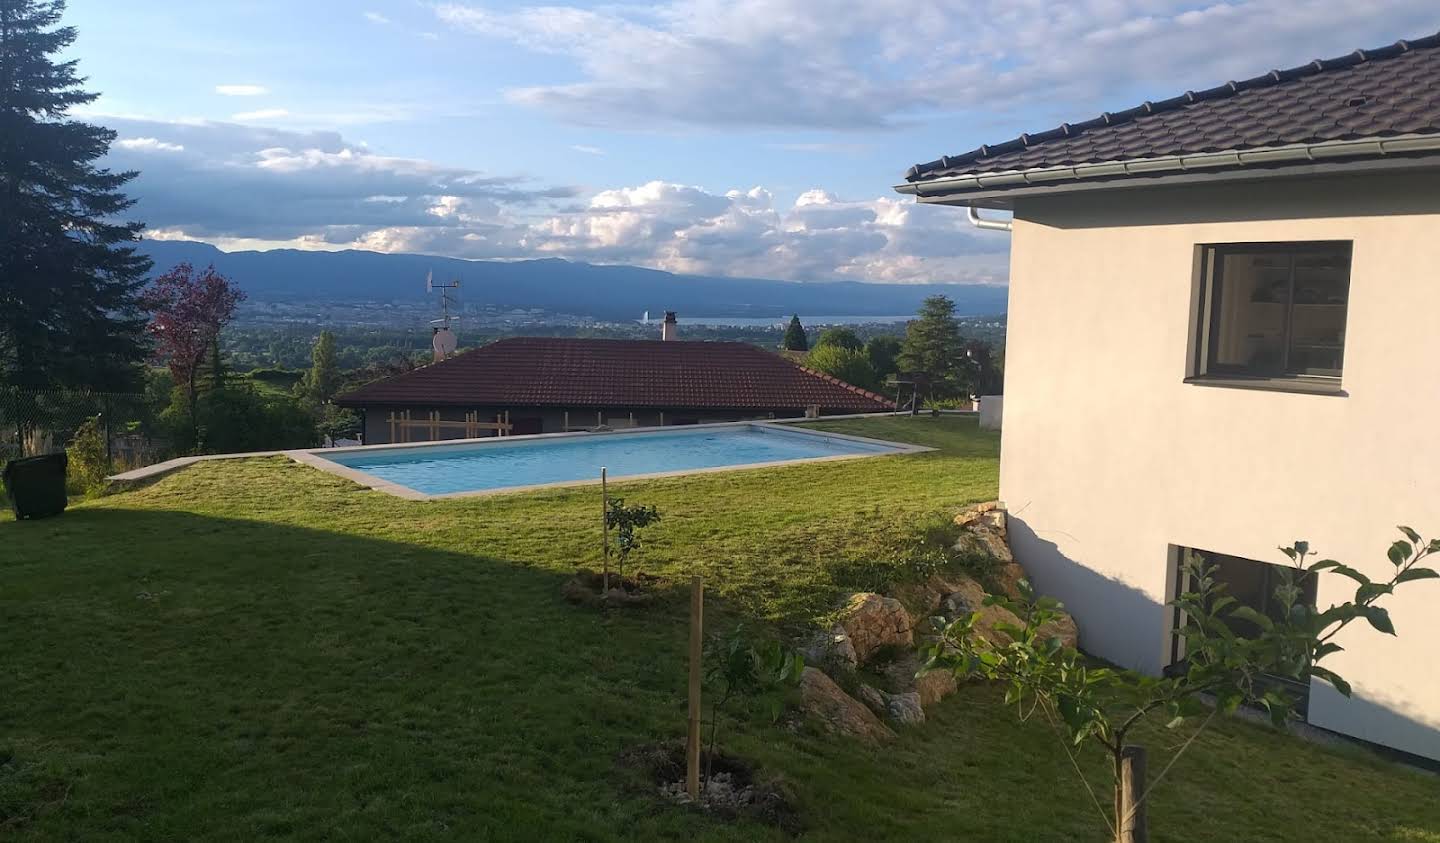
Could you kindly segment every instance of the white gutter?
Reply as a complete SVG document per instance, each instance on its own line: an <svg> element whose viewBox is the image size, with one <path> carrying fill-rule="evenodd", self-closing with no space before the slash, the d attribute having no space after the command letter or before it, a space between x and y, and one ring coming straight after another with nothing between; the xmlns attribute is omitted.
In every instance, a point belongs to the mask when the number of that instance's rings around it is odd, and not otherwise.
<svg viewBox="0 0 1440 843"><path fill-rule="evenodd" d="M979 216L978 209L974 206L968 206L968 221L975 227L979 229L1004 231L1008 232L1012 230L1013 225L1012 221L1006 220L990 220L984 219Z"/></svg>
<svg viewBox="0 0 1440 843"><path fill-rule="evenodd" d="M1006 186L1046 184L1055 181L1208 169L1212 168L1271 164L1345 157L1379 157L1389 154L1440 151L1440 134L1416 134L1385 138L1376 137L1244 150L1236 150L1091 163L1075 165L971 174L896 185L894 191L919 197Z"/></svg>

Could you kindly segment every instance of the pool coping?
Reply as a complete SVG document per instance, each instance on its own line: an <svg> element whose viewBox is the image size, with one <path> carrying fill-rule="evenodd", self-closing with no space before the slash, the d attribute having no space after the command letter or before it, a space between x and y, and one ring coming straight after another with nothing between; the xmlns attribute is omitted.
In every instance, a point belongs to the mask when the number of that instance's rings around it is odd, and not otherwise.
<svg viewBox="0 0 1440 843"><path fill-rule="evenodd" d="M839 416L814 419L738 421L679 426L654 426L605 431L583 431L503 437L487 437L411 443L383 444L282 452L295 461L344 478L363 486L409 500L427 501L479 497L561 488L599 485L600 478L569 480L436 494L427 494L332 461L323 455L383 450L470 445L493 447L519 446L533 442L566 438L607 437L662 432L687 432L692 430L749 427L782 427L799 422L842 420ZM805 464L924 453L938 450L931 447L827 431L810 431L803 429L785 431L800 435L821 436L886 448L887 452L847 454L618 476L610 478L608 482L615 483Z"/></svg>

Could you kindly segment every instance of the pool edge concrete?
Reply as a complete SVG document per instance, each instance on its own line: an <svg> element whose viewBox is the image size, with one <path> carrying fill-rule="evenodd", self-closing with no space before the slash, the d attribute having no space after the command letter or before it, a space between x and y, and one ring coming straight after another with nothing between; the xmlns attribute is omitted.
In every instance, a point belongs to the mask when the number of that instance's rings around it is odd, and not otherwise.
<svg viewBox="0 0 1440 843"><path fill-rule="evenodd" d="M362 486L409 500L427 501L460 499L598 485L599 478L568 480L435 494L430 494L345 466L326 458L327 454L465 445L483 445L495 447L566 438L609 437L661 432L676 432L676 426L659 426L609 431L592 431L540 434L525 436L446 440L438 442L403 443L287 452L296 461L349 480ZM608 482L617 483L825 462L917 454L938 450L931 447L827 431L809 431L784 430L794 435L826 437L888 449L886 453L846 454L618 476L610 477ZM682 430L754 427L782 429L783 422L760 420L683 426ZM859 416L863 418L891 417L894 413ZM819 421L823 418L799 421Z"/></svg>

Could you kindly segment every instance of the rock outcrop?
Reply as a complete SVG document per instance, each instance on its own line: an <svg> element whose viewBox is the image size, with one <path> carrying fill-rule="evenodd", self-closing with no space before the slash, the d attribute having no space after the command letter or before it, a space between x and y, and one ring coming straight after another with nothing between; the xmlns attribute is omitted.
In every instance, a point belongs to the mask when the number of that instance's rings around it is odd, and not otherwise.
<svg viewBox="0 0 1440 843"><path fill-rule="evenodd" d="M1008 530L1005 510L996 502L986 502L967 509L954 518L955 524L966 531L957 543L955 549L964 552L976 553L990 557L994 560L996 569L993 577L1000 592L1013 599L1019 599L1021 595L1018 585L1019 581L1026 578L1025 570L1014 560L1008 541Z"/></svg>
<svg viewBox="0 0 1440 843"><path fill-rule="evenodd" d="M895 735L879 718L906 725L925 722L925 709L959 690L954 673L944 670L920 674L915 624L907 605L922 617L936 617L947 621L976 612L975 633L998 647L1013 642L1010 635L998 627L1005 625L1022 626L1020 619L1006 607L986 604L987 590L975 577L960 573L939 573L922 582L897 587L893 597L864 591L850 596L838 614L838 621L829 629L817 634L804 651L808 663L801 680L801 695L806 711L819 719L828 730L874 742ZM1018 582L1028 577L1009 549L1006 514L998 501L976 505L957 515L954 522L964 530L954 550L986 556L992 561L983 577L995 587L996 592L1016 601L1022 598ZM861 683L852 698L825 673L853 675L857 667L874 667L883 677L883 688ZM1042 637L1059 637L1066 646L1078 647L1078 631L1073 618L1064 612L1039 630Z"/></svg>
<svg viewBox="0 0 1440 843"><path fill-rule="evenodd" d="M868 742L875 743L895 737L895 733L875 716L872 711L863 704L847 694L825 673L813 667L805 667L802 673L799 685L802 706L806 713L816 718L829 731L859 738Z"/></svg>
<svg viewBox="0 0 1440 843"><path fill-rule="evenodd" d="M867 664L876 653L887 648L910 648L914 644L913 623L908 612L900 600L868 592L861 592L851 596L841 612L839 623L848 638L858 664Z"/></svg>

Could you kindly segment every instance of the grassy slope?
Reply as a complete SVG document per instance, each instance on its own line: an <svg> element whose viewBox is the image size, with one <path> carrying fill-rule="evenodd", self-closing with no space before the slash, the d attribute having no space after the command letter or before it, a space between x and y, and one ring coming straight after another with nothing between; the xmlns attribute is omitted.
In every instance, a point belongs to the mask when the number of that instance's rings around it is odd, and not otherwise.
<svg viewBox="0 0 1440 843"><path fill-rule="evenodd" d="M80 505L60 519L0 526L0 609L6 670L0 701L0 829L34 837L254 839L258 837L755 840L775 837L769 829L725 824L652 801L615 758L626 747L683 732L685 618L679 601L651 612L604 616L567 607L555 594L566 570L596 559L598 506L593 489L419 504L395 499L281 459L199 464L145 489ZM865 560L918 516L994 496L997 440L956 419L823 423L826 428L937 445L939 453L621 484L625 494L659 506L665 516L644 552L645 568L677 578L698 569L734 613L797 624L827 609L854 563ZM1018 723L989 688L972 685L883 752L868 752L845 740L751 723L729 745L790 780L812 839L1100 840L1094 808L1046 725ZM1337 753L1241 723L1226 723L1199 739L1158 790L1151 817L1157 840L1440 839L1436 781L1353 752ZM1160 768L1176 736L1153 738L1151 768ZM1092 775L1103 782L1099 757L1090 757Z"/></svg>

